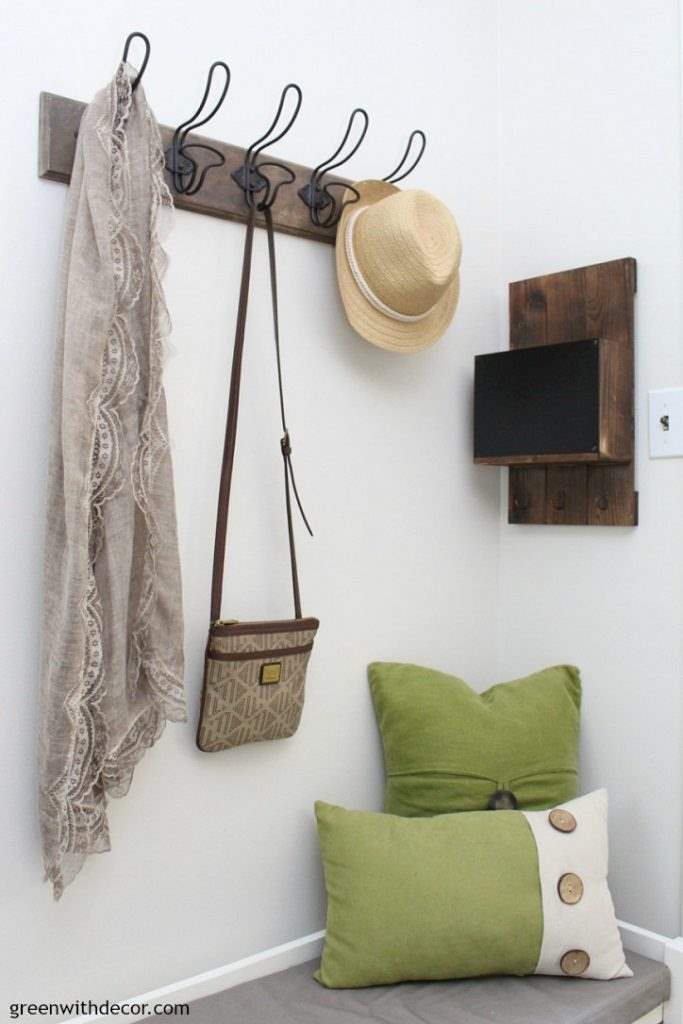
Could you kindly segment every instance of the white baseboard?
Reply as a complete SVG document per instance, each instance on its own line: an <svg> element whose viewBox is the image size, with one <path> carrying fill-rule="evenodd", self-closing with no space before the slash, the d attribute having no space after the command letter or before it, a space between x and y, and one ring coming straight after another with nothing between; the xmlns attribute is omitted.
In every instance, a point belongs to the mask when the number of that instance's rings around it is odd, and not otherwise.
<svg viewBox="0 0 683 1024"><path fill-rule="evenodd" d="M620 920L618 923L624 948L658 962L664 962L667 943L673 941L666 937Z"/></svg>
<svg viewBox="0 0 683 1024"><path fill-rule="evenodd" d="M620 929L625 949L664 963L669 967L671 974L671 999L664 1005L663 1024L683 1024L683 936L672 939L624 922L619 922Z"/></svg>
<svg viewBox="0 0 683 1024"><path fill-rule="evenodd" d="M248 981L267 976L313 959L321 954L325 932L320 931L226 965L180 981L122 1002L127 1007L145 1004L150 1007L161 1004L186 1003L226 990ZM65 1024L85 1024L96 1021L101 1021L106 1018L96 1014L91 1016L75 1018ZM125 1021L149 1019L149 1009L138 1013L126 1013Z"/></svg>
<svg viewBox="0 0 683 1024"><path fill-rule="evenodd" d="M634 1024L661 1024L664 1020L663 1014L664 1010L663 1004L644 1016L640 1017Z"/></svg>
<svg viewBox="0 0 683 1024"><path fill-rule="evenodd" d="M666 1024L683 1024L683 936L666 941L664 960L671 972L672 984L672 991L671 998L665 1006L664 1020Z"/></svg>
<svg viewBox="0 0 683 1024"><path fill-rule="evenodd" d="M126 1007L145 1004L149 1007L161 1004L190 1002L314 959L321 954L325 932L320 931L223 966L124 1001ZM618 922L625 949L667 964L672 972L672 997L665 1005L663 1017L657 1009L635 1024L658 1024L663 1019L665 1024L683 1024L683 937L672 939L625 922ZM96 1014L70 1021L65 1024L86 1024L106 1019ZM149 1017L149 1009L137 1013L126 1013L126 1021L141 1020Z"/></svg>

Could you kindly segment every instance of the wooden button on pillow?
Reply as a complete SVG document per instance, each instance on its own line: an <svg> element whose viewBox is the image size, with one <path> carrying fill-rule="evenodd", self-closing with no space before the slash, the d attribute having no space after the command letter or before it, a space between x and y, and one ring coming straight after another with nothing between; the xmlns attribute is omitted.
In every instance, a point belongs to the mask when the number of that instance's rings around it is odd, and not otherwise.
<svg viewBox="0 0 683 1024"><path fill-rule="evenodd" d="M469 810L500 809L544 809L576 797L581 685L578 669L570 666L552 667L513 682L497 684L479 695L458 677L414 665L376 662L368 667L369 682L384 749L386 781L384 810L404 816L422 816Z"/></svg>
<svg viewBox="0 0 683 1024"><path fill-rule="evenodd" d="M328 900L326 941L317 979L330 988L352 988L406 981L439 980L500 974L513 975L541 974L606 980L632 976L626 963L607 881L607 793L603 789L570 802L561 809L576 824L572 832L555 827L547 811L470 812L421 819L347 810L324 803L315 804Z"/></svg>

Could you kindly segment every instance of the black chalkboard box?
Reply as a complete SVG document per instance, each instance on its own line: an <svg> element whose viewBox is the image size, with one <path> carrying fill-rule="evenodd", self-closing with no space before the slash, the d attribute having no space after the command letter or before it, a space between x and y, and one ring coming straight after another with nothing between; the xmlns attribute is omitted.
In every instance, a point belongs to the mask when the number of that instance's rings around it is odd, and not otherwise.
<svg viewBox="0 0 683 1024"><path fill-rule="evenodd" d="M630 447L614 428L622 420L621 411L622 398L614 370L615 350L607 339L588 339L578 341L510 350L475 357L474 432L474 462L510 465L529 463L624 462L631 458Z"/></svg>

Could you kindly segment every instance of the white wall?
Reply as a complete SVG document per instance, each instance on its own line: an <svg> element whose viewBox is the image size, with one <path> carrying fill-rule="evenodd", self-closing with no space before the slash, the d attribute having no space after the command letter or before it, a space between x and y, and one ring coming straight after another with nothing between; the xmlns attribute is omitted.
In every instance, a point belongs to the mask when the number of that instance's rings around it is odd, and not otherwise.
<svg viewBox="0 0 683 1024"><path fill-rule="evenodd" d="M69 0L53 10L31 0L14 6L1 57L5 140L11 147L11 181L3 190L2 478L3 482L3 663L6 698L0 723L0 797L6 817L0 864L3 930L0 1002L127 996L230 961L318 929L324 914L311 806L317 796L356 806L380 806L382 765L363 670L372 658L413 659L455 669L483 687L494 676L499 481L471 466L469 432L472 353L496 345L495 3L445 0L426 8L409 0L324 6L314 2L233 4L171 0L98 4ZM374 121L350 174L381 177L395 164L410 129L423 126L431 141L414 185L429 187L449 204L460 222L465 246L460 311L447 337L433 350L405 360L363 344L346 326L336 291L331 247L278 237L286 380L298 478L317 539L300 541L304 610L321 618L303 723L295 739L206 756L193 747L207 619L213 527L243 227L181 212L168 246L171 258L167 294L175 325L175 355L167 375L185 589L189 726L173 726L139 767L129 796L111 805L112 853L92 858L58 905L41 881L34 770L36 679L50 366L54 342L55 289L66 188L36 179L38 92L43 89L87 100L112 74L128 31L146 30L154 46L144 85L160 120L173 124L186 117L197 101L210 60L226 58L234 70L230 98L211 130L229 141L247 143L267 125L284 82L300 80L305 96L301 118L280 153L313 165L335 147L352 106L366 104ZM283 615L289 611L272 350L266 289L264 237L260 234L246 360L232 566L224 612L242 617Z"/></svg>
<svg viewBox="0 0 683 1024"><path fill-rule="evenodd" d="M572 4L558 0L527 0L515 4L500 3L500 104L499 113L501 261L499 294L507 281L625 256L638 259L636 346L637 485L640 495L640 524L637 529L501 526L499 667L508 678L544 663L569 660L582 666L585 690L582 755L584 788L607 784L612 798L612 884L620 917L666 934L678 934L681 842L681 729L683 531L681 527L683 480L681 461L647 459L647 389L683 383L683 350L681 345L680 114L678 3L673 0L603 0L599 3ZM507 345L505 308L502 320L502 344Z"/></svg>
<svg viewBox="0 0 683 1024"><path fill-rule="evenodd" d="M612 878L620 916L677 935L681 837L682 487L680 463L647 459L644 410L647 388L681 382L680 308L678 5L674 1L570 4L556 0L526 0L517 4L346 0L329 25L311 0L290 5L157 2L97 5L71 0L54 19L34 0L15 7L1 47L6 137L12 152L11 190L3 190L2 428L4 709L0 722L0 796L8 818L0 858L5 929L0 1002L131 995L313 931L322 924L322 898L310 807L317 796L358 806L379 806L382 767L363 669L369 658L415 659L457 670L479 686L563 659L580 663L585 677L584 786L608 784L612 795ZM335 289L332 249L315 243L278 237L288 398L298 476L317 539L299 541L305 610L322 618L303 724L295 739L206 757L193 748L208 604L212 529L243 228L185 213L177 215L167 287L177 353L167 373L185 587L190 726L172 727L142 763L128 798L111 806L113 852L91 860L58 906L41 880L33 763L45 458L57 264L66 189L35 177L38 90L87 98L108 79L129 30L147 30L154 46L145 84L160 121L175 123L193 109L209 61L224 56L234 68L230 98L211 130L225 139L248 142L268 123L282 84L295 77L305 89L304 112L281 153L313 164L333 149L352 106L366 103L374 123L349 173L379 177L395 163L410 128L425 127L431 143L414 181L444 198L459 219L465 243L461 307L445 341L418 357L403 360L363 344L345 325ZM511 527L501 522L500 471L470 465L471 356L506 343L505 283L512 279L626 255L638 258L637 334L638 468L642 524L635 530ZM233 550L224 612L242 617L284 614L289 607L263 242L260 235L246 359Z"/></svg>

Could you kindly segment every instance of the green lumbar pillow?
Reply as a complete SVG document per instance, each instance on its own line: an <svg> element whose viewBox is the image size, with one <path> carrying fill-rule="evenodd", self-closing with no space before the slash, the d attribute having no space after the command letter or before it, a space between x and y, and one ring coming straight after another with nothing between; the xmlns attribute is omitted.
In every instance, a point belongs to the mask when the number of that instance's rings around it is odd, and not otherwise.
<svg viewBox="0 0 683 1024"><path fill-rule="evenodd" d="M368 669L372 696L383 743L386 775L385 812L408 816L424 816L457 811L512 808L536 810L551 807L576 796L581 687L578 669L570 666L552 667L522 679L494 686L479 695L460 678L414 665L375 662Z"/></svg>
<svg viewBox="0 0 683 1024"><path fill-rule="evenodd" d="M350 811L321 802L315 805L328 900L326 940L317 979L330 988L352 988L406 981L453 979L498 974L517 975L544 974L603 979L629 977L607 881L607 794L603 789L549 812L493 811L451 814L428 818L406 818L370 812Z"/></svg>

